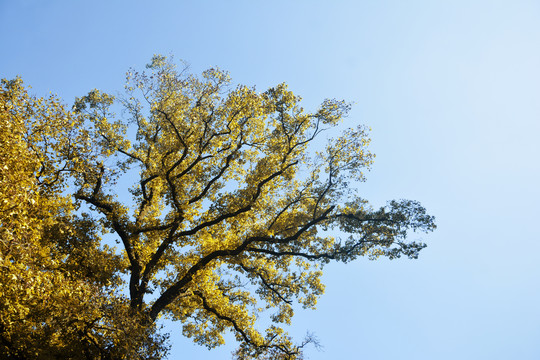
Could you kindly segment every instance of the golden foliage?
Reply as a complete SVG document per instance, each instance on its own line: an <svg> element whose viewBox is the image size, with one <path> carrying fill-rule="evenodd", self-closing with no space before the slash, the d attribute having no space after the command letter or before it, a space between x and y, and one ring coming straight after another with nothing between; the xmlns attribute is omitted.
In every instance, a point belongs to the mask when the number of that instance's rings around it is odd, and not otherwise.
<svg viewBox="0 0 540 360"><path fill-rule="evenodd" d="M337 127L350 108L344 101L326 100L315 113L305 112L300 105L301 99L281 84L262 93L245 86L232 86L226 72L210 68L199 78L179 70L166 58L155 55L147 73L128 72L125 98L118 99L96 90L77 100L72 111L66 111L56 99L30 99L18 80L2 83L2 141L8 144L2 154L2 230L2 298L7 299L0 311L4 349L18 349L15 345L30 346L35 328L53 351L66 351L66 346L82 354L77 345L102 357L130 353L145 358L158 357L163 350L153 324L162 314L183 324L183 334L210 348L223 344L223 333L232 330L240 344L236 358L299 359L310 338L296 345L280 325L291 323L294 302L313 309L325 286L320 282L323 266L330 261L349 261L361 256L415 257L425 244L406 241L407 230L433 231L434 221L416 201L390 202L387 207L375 210L356 194L353 184L364 179L363 171L369 168L374 156L366 149L369 141L365 128L347 129L325 146L320 141L322 131ZM105 246L99 235L107 231L114 232L122 248L114 250ZM257 317L269 312L273 324L263 331L258 329ZM116 196L129 183L132 201ZM121 104L126 121L115 116L110 109ZM28 330L16 331L11 325L29 322ZM92 216L75 209L82 205L87 206ZM121 295L124 284L129 298ZM30 353L40 349L23 348Z"/></svg>
<svg viewBox="0 0 540 360"><path fill-rule="evenodd" d="M66 150L72 119L55 98L35 99L28 95L20 79L2 82L0 98L0 195L0 358L38 359L117 358L157 357L163 351L152 342L152 327L140 326L143 322L131 310L127 301L117 294L115 287L121 283L118 274L124 263L109 248L102 246L93 223L89 218L73 216L72 198L59 192L67 185L62 180L62 172L68 168L57 154Z"/></svg>

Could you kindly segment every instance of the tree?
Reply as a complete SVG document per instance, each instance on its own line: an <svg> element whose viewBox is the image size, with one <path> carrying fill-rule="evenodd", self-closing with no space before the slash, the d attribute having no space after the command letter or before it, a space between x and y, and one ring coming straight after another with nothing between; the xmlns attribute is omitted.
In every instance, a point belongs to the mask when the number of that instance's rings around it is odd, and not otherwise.
<svg viewBox="0 0 540 360"><path fill-rule="evenodd" d="M364 180L363 171L371 165L374 156L366 149L369 141L365 128L347 129L323 147L319 140L322 131L337 127L350 108L344 101L326 100L315 113L304 112L297 97L283 83L261 94L245 86L232 86L226 72L210 68L199 78L178 70L170 60L156 55L147 67L150 73L128 72L125 96L118 100L95 89L75 102L72 112L63 111L54 120L68 122L37 139L25 138L15 143L40 164L26 171L25 178L56 200L61 198L67 205L52 204L52 226L35 237L47 246L62 271L50 270L46 274L63 274L73 280L67 288L86 287L107 307L96 304L95 323L92 339L74 338L96 357L123 357L117 348L127 349L139 357L158 357L163 353L155 323L162 315L181 323L185 335L210 348L223 344L222 334L231 329L241 345L235 354L238 359L260 358L301 359L302 349L312 338L296 345L279 324L290 324L295 302L312 309L325 288L320 280L323 266L331 261L349 262L360 256L393 258L405 255L415 259L425 244L406 240L408 231L432 231L435 221L417 201L390 201L386 207L373 210L350 184ZM257 330L256 317L270 311L272 325L262 332ZM99 234L113 232L121 248L112 249L104 245ZM116 196L118 187L135 178L130 188L132 202ZM94 308L92 296L81 300L83 310L67 305L74 315ZM123 320L136 336L132 339L118 334ZM40 126L23 120L23 126L35 133ZM124 117L116 117L111 110L120 104ZM87 206L92 216L74 208ZM116 305L123 311L103 311ZM46 150L50 143L57 147L54 152ZM43 117L45 126L54 119Z"/></svg>

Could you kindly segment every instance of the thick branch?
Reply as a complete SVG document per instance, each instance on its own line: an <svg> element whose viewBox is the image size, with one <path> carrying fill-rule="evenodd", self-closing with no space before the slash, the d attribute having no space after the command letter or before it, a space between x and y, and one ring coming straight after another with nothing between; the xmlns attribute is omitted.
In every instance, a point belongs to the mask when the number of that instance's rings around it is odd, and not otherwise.
<svg viewBox="0 0 540 360"><path fill-rule="evenodd" d="M142 305L143 296L151 276L155 272L155 268L157 264L170 244L172 243L174 234L180 224L180 220L176 220L172 225L169 232L167 237L160 245L156 251L152 256L150 260L146 265L141 279L140 292L137 306L138 305Z"/></svg>
<svg viewBox="0 0 540 360"><path fill-rule="evenodd" d="M186 230L178 234L177 237L189 236L195 234L202 229L216 224L221 222L229 218L234 217L251 210L253 204L249 204L233 212L223 214L212 220L207 221L189 230ZM293 162L285 167L281 170L276 172L260 182L257 186L257 189L255 193L252 198L252 202L256 201L260 195L262 191L263 186L270 181L276 177L280 175L288 168L296 164L298 162Z"/></svg>
<svg viewBox="0 0 540 360"><path fill-rule="evenodd" d="M79 191L75 196L78 199L86 201L86 202L95 206L108 218L111 223L113 228L120 238L121 240L127 255L131 266L130 285L129 284L131 300L137 298L139 290L139 283L141 267L138 255L133 248L131 244L131 239L132 237L121 223L117 213L115 213L114 206L99 199L97 194L100 192L101 182L101 176L97 182L95 187L94 187L92 196L88 196Z"/></svg>
<svg viewBox="0 0 540 360"><path fill-rule="evenodd" d="M305 258L310 260L314 260L325 259L332 260L336 259L335 253L310 254L293 251L277 251L268 249L249 247L245 249L248 252L261 253L270 255L278 257L287 256L296 256Z"/></svg>
<svg viewBox="0 0 540 360"><path fill-rule="evenodd" d="M218 174L210 180L200 194L189 200L189 204L191 204L199 200L204 197L211 187L213 183L215 183L224 173L229 166L231 160L233 156L231 155L227 156L225 165L221 168Z"/></svg>
<svg viewBox="0 0 540 360"><path fill-rule="evenodd" d="M211 262L216 259L223 257L236 256L243 252L249 245L255 242L286 243L296 240L311 227L327 219L328 214L335 208L333 206L328 209L320 216L312 220L303 226L294 234L288 237L280 239L264 236L256 236L248 238L234 249L228 250L217 250L203 257L185 273L180 280L166 290L156 301L153 305L150 311L150 318L155 320L160 312L168 305L172 302L184 291L186 286L191 282L195 274Z"/></svg>
<svg viewBox="0 0 540 360"><path fill-rule="evenodd" d="M111 222L114 231L118 234L122 241L131 264L131 265L138 264L136 260L136 256L131 245L129 240L130 236L124 227L123 227L114 211L114 209L112 205L108 203L101 201L94 196L88 196L78 193L74 195L77 199L86 201L88 203L97 207Z"/></svg>

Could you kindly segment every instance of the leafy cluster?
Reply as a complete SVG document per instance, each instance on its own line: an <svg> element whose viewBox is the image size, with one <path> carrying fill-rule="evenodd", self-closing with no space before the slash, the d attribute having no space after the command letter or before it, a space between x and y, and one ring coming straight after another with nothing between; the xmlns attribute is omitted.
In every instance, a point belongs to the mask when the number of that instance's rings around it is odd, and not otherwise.
<svg viewBox="0 0 540 360"><path fill-rule="evenodd" d="M241 345L235 355L239 359L262 358L301 359L303 348L312 338L296 345L280 324L291 324L294 302L313 309L324 288L320 280L324 264L334 260L348 262L360 256L393 258L405 255L414 259L425 244L407 241L408 230L430 231L435 228L434 221L416 201L393 201L383 208L374 210L350 185L365 179L363 173L374 160L367 148L369 141L365 128L349 129L320 147L321 132L338 126L350 108L344 101L326 100L315 113L305 112L296 96L283 83L262 93L245 86L232 86L228 74L216 68L205 71L200 78L189 74L162 56L154 56L147 72L128 72L125 96L118 99L96 90L77 100L72 111L66 111L56 99L31 99L18 81L2 83L2 130L3 142L2 198L7 208L1 212L2 276L0 300L9 299L19 310L0 309L0 330L4 351L38 353L41 349L24 348L36 343L31 329L41 329L52 351L92 352L90 356L106 358L158 358L165 350L154 324L161 315L182 323L183 334L210 348L223 344L223 333L232 331ZM114 233L122 247L115 250L104 245L100 237L107 230ZM270 310L273 324L261 332L257 325L257 317ZM115 195L130 181L131 202ZM8 326L28 322L28 334ZM122 116L116 117L111 110L117 105L123 108ZM21 278L13 277L23 268L33 271ZM93 215L74 210L84 204ZM55 310L66 323L55 324ZM67 292L50 291L59 284ZM27 295L19 295L25 289L30 289ZM39 312L51 313L50 319Z"/></svg>
<svg viewBox="0 0 540 360"><path fill-rule="evenodd" d="M122 282L119 276L126 266L125 261L111 249L101 243L100 232L95 222L85 214L77 217L71 195L62 192L66 186L64 174L75 169L73 158L78 151L73 144L81 139L74 136L74 127L81 124L82 119L75 119L55 98L37 99L29 96L20 79L10 81L3 80L0 92L0 208L0 357L14 359L72 359L159 358L168 350L163 344L163 336L155 333L155 326L143 325L141 316L131 310L127 301L116 291Z"/></svg>

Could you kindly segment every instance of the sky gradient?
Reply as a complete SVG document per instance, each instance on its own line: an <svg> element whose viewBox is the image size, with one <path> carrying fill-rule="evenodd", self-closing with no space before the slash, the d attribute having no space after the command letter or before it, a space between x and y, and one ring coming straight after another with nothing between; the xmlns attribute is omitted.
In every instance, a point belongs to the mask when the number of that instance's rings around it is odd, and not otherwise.
<svg viewBox="0 0 540 360"><path fill-rule="evenodd" d="M417 260L359 260L353 263L329 265L323 278L327 287L316 311L298 311L290 332L298 338L310 330L322 343L323 350L307 349L308 359L410 359L419 360L540 359L540 243L537 229L540 198L540 3L536 1L455 1L152 1L0 1L0 30L2 34L0 78L20 76L38 97L54 92L69 104L95 87L112 94L122 90L125 72L131 67L141 70L155 52L186 60L195 74L213 65L229 71L234 82L256 87L260 91L285 81L291 90L304 98L304 108L313 111L324 98L344 99L355 104L344 126L362 123L372 128L372 150L378 157L365 183L357 184L366 198L376 205L384 205L386 200L405 198L419 200L437 219L438 228L433 234L411 234L429 244ZM196 346L182 336L180 327L169 324L173 349L170 358L216 359L229 358L235 341L213 351Z"/></svg>

